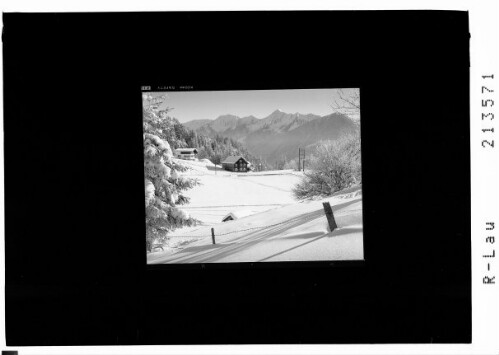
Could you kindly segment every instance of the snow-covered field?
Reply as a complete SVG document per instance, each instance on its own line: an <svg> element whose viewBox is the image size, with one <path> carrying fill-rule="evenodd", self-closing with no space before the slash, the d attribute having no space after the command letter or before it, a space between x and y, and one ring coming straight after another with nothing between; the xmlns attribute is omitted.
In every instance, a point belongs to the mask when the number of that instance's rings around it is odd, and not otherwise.
<svg viewBox="0 0 499 355"><path fill-rule="evenodd" d="M291 170L278 172L242 173L234 173L223 170L218 166L216 172L214 165L209 162L198 162L188 161L182 163L193 168L187 175L199 179L202 185L186 191L185 195L191 198L191 203L181 207L190 215L206 224L219 224L228 213L241 210L249 211L256 213L279 207L297 202L292 198L291 189L300 179L298 173L294 174Z"/></svg>
<svg viewBox="0 0 499 355"><path fill-rule="evenodd" d="M170 240L173 248L148 254L148 264L175 263L215 263L238 262L278 261L356 260L363 260L362 193L360 186L340 192L329 198L298 202L292 197L291 189L300 179L300 173L289 170L242 173L234 173L222 170L220 166L216 168L210 161L203 161L178 161L192 169L184 174L199 179L202 185L194 187L185 194L191 198L191 204L181 207L192 216L201 221L201 225L174 231ZM322 204L326 201L330 202L339 228L330 233ZM231 212L240 213L246 217L223 223L222 218ZM216 244L212 244L211 231L212 226L215 231Z"/></svg>

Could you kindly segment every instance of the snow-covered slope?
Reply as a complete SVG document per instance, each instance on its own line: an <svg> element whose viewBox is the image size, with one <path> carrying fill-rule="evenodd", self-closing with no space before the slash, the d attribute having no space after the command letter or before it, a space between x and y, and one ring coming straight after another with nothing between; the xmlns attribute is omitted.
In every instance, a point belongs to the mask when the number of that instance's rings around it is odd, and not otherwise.
<svg viewBox="0 0 499 355"><path fill-rule="evenodd" d="M241 210L249 210L256 213L297 202L293 199L291 191L293 186L299 181L301 174L291 170L239 173L235 173L223 170L220 166L215 167L209 160L202 161L177 161L191 169L186 175L198 179L202 184L184 193L191 199L190 204L180 207L205 224L213 224L220 223L223 217L229 213Z"/></svg>
<svg viewBox="0 0 499 355"><path fill-rule="evenodd" d="M196 218L202 221L204 225L173 231L171 240L178 245L179 249L167 250L148 254L148 264L167 263L214 263L237 262L335 260L363 260L362 192L360 187L351 188L328 198L298 202L292 198L291 188L299 179L299 175L291 171L281 171L258 173L236 174L220 170L215 171L214 166L204 162L184 162L194 169L190 172L204 184L190 190L191 204L183 208ZM327 201L330 202L339 228L330 233L322 204ZM228 213L239 209L250 210L255 214L236 220L222 223L221 219ZM212 226L215 231L216 244L212 245L211 232Z"/></svg>

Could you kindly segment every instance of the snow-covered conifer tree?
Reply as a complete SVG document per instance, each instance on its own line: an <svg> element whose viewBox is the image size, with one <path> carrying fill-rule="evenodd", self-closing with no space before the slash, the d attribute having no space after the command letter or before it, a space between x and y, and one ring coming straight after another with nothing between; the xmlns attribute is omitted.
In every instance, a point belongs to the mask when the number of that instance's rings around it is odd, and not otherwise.
<svg viewBox="0 0 499 355"><path fill-rule="evenodd" d="M152 243L161 243L166 241L168 232L180 227L193 225L196 221L186 212L177 206L188 202L188 198L182 195L183 191L196 185L198 181L180 176L179 171L184 171L186 168L174 162L172 151L169 142L164 138L168 137L171 120L167 114L170 108L162 108L167 96L154 97L149 94L143 94L143 120L144 166L147 246L150 251Z"/></svg>

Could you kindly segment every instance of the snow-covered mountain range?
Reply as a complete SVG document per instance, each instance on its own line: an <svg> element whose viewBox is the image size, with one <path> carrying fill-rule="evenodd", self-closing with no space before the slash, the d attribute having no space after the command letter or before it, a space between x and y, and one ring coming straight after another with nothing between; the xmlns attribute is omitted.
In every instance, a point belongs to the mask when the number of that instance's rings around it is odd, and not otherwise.
<svg viewBox="0 0 499 355"><path fill-rule="evenodd" d="M220 116L213 120L206 119L186 122L184 126L195 131L200 134L212 137L219 135L232 138L244 143L248 150L253 154L264 158L271 163L279 160L295 158L299 147L305 148L327 139L334 140L344 135L358 130L358 124L347 116L340 113L334 113L323 116L313 114L287 113L277 109L266 117L259 119L253 116L240 117L228 114Z"/></svg>

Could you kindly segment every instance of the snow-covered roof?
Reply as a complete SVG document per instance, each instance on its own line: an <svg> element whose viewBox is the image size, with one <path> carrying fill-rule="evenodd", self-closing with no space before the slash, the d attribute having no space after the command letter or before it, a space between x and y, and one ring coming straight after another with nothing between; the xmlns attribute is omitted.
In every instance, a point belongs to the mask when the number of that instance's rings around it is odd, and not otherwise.
<svg viewBox="0 0 499 355"><path fill-rule="evenodd" d="M223 217L222 221L228 218L228 217L232 217L233 220L235 220L252 215L254 212L250 210L240 210L231 212L230 213Z"/></svg>
<svg viewBox="0 0 499 355"><path fill-rule="evenodd" d="M222 164L226 163L227 164L231 164L236 163L239 159L243 159L246 163L249 163L246 159L241 156L228 156L222 163Z"/></svg>
<svg viewBox="0 0 499 355"><path fill-rule="evenodd" d="M184 152L193 153L197 154L197 149L195 148L178 148L174 150L177 152Z"/></svg>

